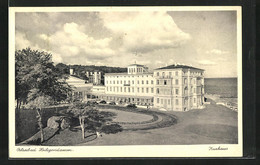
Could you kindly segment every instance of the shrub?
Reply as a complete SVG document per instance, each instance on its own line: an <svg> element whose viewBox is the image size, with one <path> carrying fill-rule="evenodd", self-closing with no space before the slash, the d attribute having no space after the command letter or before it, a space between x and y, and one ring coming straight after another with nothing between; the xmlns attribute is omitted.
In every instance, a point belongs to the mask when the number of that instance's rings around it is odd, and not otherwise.
<svg viewBox="0 0 260 165"><path fill-rule="evenodd" d="M120 125L116 124L112 124L110 125L106 125L101 128L101 132L108 134L112 133L113 134L117 133L122 131L123 129Z"/></svg>

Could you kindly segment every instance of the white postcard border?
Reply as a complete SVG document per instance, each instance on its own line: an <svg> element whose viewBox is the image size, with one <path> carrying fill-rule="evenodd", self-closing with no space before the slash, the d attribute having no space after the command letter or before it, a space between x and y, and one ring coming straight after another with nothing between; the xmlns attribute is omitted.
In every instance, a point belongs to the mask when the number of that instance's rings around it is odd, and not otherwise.
<svg viewBox="0 0 260 165"><path fill-rule="evenodd" d="M189 6L185 7L10 7L9 10L9 158L62 158L105 157L242 157L243 152L242 112L242 15L241 6L220 6L216 7L208 6L198 7ZM132 145L110 146L35 146L16 146L15 141L15 66L15 12L72 12L95 11L145 11L159 11L161 10L178 11L237 11L237 61L238 83L238 144L224 144L190 145ZM210 150L210 147L217 148L227 148L227 150ZM21 150L22 147L24 151Z"/></svg>

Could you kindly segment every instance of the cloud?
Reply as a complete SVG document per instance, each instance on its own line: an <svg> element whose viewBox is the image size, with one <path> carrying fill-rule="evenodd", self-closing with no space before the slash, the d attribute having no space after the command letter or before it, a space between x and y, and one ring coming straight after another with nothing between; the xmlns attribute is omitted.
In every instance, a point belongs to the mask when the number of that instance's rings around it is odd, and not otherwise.
<svg viewBox="0 0 260 165"><path fill-rule="evenodd" d="M69 63L71 58L76 58L80 59L85 58L84 61L87 59L93 59L97 58L100 59L104 59L112 56L116 54L115 53L110 47L110 43L112 39L113 38L106 38L96 39L90 36L83 32L85 27L83 25L79 25L73 22L69 23L65 23L62 27L62 28L58 30L53 34L49 35L45 34L42 34L38 35L42 42L46 42L50 48L50 50L56 54L62 55L63 59L64 57L65 62Z"/></svg>
<svg viewBox="0 0 260 165"><path fill-rule="evenodd" d="M207 54L220 55L229 53L229 51L225 51L217 49L211 49L213 50L206 51L206 55Z"/></svg>
<svg viewBox="0 0 260 165"><path fill-rule="evenodd" d="M31 42L26 38L25 34L18 31L17 31L15 35L15 45L16 49L21 49L25 48L30 47L32 46Z"/></svg>
<svg viewBox="0 0 260 165"><path fill-rule="evenodd" d="M47 52L51 54L52 54L52 61L56 63L63 62L63 60L60 54L56 53L52 51L50 51L44 48L39 47L39 45L34 43L33 43L27 39L25 34L19 31L16 31L15 38L15 48L19 50L20 49L24 49L28 47L32 48L31 49L43 51ZM47 40L47 35L39 35L40 38Z"/></svg>
<svg viewBox="0 0 260 165"><path fill-rule="evenodd" d="M216 63L212 61L208 60L200 60L198 63L202 65L216 65Z"/></svg>
<svg viewBox="0 0 260 165"><path fill-rule="evenodd" d="M115 34L120 34L123 41L121 49L130 52L135 52L135 51L143 53L149 52L158 49L172 48L179 47L184 44L188 42L191 38L189 34L182 31L175 23L171 16L170 16L165 12L130 12L132 13L124 12L119 13L115 12L104 12L99 14L103 20L104 26L110 30Z"/></svg>

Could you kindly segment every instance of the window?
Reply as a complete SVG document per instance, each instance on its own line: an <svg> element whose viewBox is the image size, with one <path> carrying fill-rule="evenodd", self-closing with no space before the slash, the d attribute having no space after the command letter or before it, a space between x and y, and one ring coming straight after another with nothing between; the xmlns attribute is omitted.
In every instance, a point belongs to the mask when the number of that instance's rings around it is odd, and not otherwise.
<svg viewBox="0 0 260 165"><path fill-rule="evenodd" d="M107 91L109 91L109 88L107 86Z"/></svg>
<svg viewBox="0 0 260 165"><path fill-rule="evenodd" d="M132 87L132 92L134 92L134 87Z"/></svg>
<svg viewBox="0 0 260 165"><path fill-rule="evenodd" d="M137 88L137 92L139 93L139 88Z"/></svg>
<svg viewBox="0 0 260 165"><path fill-rule="evenodd" d="M157 102L159 105L159 98L157 98Z"/></svg>
<svg viewBox="0 0 260 165"><path fill-rule="evenodd" d="M162 72L162 77L166 76L165 75L165 72Z"/></svg>
<svg viewBox="0 0 260 165"><path fill-rule="evenodd" d="M120 92L122 92L122 87L120 87Z"/></svg>
<svg viewBox="0 0 260 165"><path fill-rule="evenodd" d="M177 72L176 70L175 75L178 76L178 71Z"/></svg>
<svg viewBox="0 0 260 165"><path fill-rule="evenodd" d="M138 79L137 84L139 84L139 80Z"/></svg>
<svg viewBox="0 0 260 165"><path fill-rule="evenodd" d="M168 105L170 105L170 99L168 99Z"/></svg>
<svg viewBox="0 0 260 165"><path fill-rule="evenodd" d="M157 80L157 85L159 85L159 80Z"/></svg>
<svg viewBox="0 0 260 165"><path fill-rule="evenodd" d="M184 78L184 84L187 84L187 80L188 79Z"/></svg>
<svg viewBox="0 0 260 165"><path fill-rule="evenodd" d="M154 88L151 88L151 93L154 93Z"/></svg>
<svg viewBox="0 0 260 165"><path fill-rule="evenodd" d="M178 79L176 79L175 82L176 85L180 84L179 83Z"/></svg>
<svg viewBox="0 0 260 165"><path fill-rule="evenodd" d="M135 68L133 68L133 72L135 72Z"/></svg>
<svg viewBox="0 0 260 165"><path fill-rule="evenodd" d="M117 92L119 92L119 87L117 87Z"/></svg>
<svg viewBox="0 0 260 165"><path fill-rule="evenodd" d="M144 93L144 88L142 88L142 93Z"/></svg>
<svg viewBox="0 0 260 165"><path fill-rule="evenodd" d="M117 79L117 84L119 84L119 81Z"/></svg>
<svg viewBox="0 0 260 165"><path fill-rule="evenodd" d="M146 84L149 84L148 80L147 79Z"/></svg>
<svg viewBox="0 0 260 165"><path fill-rule="evenodd" d="M175 94L178 95L179 93L179 89L175 89Z"/></svg>
<svg viewBox="0 0 260 165"><path fill-rule="evenodd" d="M122 84L122 80L121 79L120 84Z"/></svg>
<svg viewBox="0 0 260 165"><path fill-rule="evenodd" d="M159 94L159 88L157 88L156 91L157 94Z"/></svg>
<svg viewBox="0 0 260 165"><path fill-rule="evenodd" d="M184 94L188 94L188 88L186 86L184 89Z"/></svg>
<svg viewBox="0 0 260 165"><path fill-rule="evenodd" d="M163 104L163 99L161 99L161 104Z"/></svg>
<svg viewBox="0 0 260 165"><path fill-rule="evenodd" d="M144 81L142 79L142 84L144 84Z"/></svg>
<svg viewBox="0 0 260 165"><path fill-rule="evenodd" d="M130 80L128 80L128 84L130 84Z"/></svg>
<svg viewBox="0 0 260 165"><path fill-rule="evenodd" d="M151 80L151 84L153 84L153 80Z"/></svg>
<svg viewBox="0 0 260 165"><path fill-rule="evenodd" d="M112 81L110 81L110 84L112 84Z"/></svg>
<svg viewBox="0 0 260 165"><path fill-rule="evenodd" d="M124 84L126 84L126 81L124 79Z"/></svg>
<svg viewBox="0 0 260 165"><path fill-rule="evenodd" d="M113 81L113 84L115 84L115 81Z"/></svg>
<svg viewBox="0 0 260 165"><path fill-rule="evenodd" d="M110 87L110 91L112 91L112 87Z"/></svg>
<svg viewBox="0 0 260 165"><path fill-rule="evenodd" d="M132 80L132 84L134 84L134 80Z"/></svg>
<svg viewBox="0 0 260 165"><path fill-rule="evenodd" d="M164 85L167 85L167 80L164 80Z"/></svg>
<svg viewBox="0 0 260 165"><path fill-rule="evenodd" d="M130 92L130 87L128 87L128 92Z"/></svg>
<svg viewBox="0 0 260 165"><path fill-rule="evenodd" d="M113 91L115 92L115 87L113 87Z"/></svg>
<svg viewBox="0 0 260 165"><path fill-rule="evenodd" d="M159 76L159 72L157 72L157 76Z"/></svg>
<svg viewBox="0 0 260 165"><path fill-rule="evenodd" d="M146 88L146 93L149 93L149 88Z"/></svg>
<svg viewBox="0 0 260 165"><path fill-rule="evenodd" d="M126 87L124 87L124 92L126 92Z"/></svg>
<svg viewBox="0 0 260 165"><path fill-rule="evenodd" d="M196 98L194 98L194 103L196 103Z"/></svg>
<svg viewBox="0 0 260 165"><path fill-rule="evenodd" d="M169 76L171 77L172 76L172 72L169 72Z"/></svg>
<svg viewBox="0 0 260 165"><path fill-rule="evenodd" d="M179 100L177 98L175 101L176 106L177 105L179 104Z"/></svg>

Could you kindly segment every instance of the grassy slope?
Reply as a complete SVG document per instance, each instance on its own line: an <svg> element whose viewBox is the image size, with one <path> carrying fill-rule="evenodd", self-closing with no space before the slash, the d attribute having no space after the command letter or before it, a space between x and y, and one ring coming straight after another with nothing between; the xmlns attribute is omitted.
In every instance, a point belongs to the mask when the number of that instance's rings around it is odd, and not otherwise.
<svg viewBox="0 0 260 165"><path fill-rule="evenodd" d="M193 110L186 112L164 112L178 116L178 123L172 126L164 128L156 129L145 130L131 131L126 131L120 132L116 134L103 134L103 136L99 138L92 136L87 137L86 141L80 141L80 132L64 131L54 137L49 141L44 144L47 145L71 145L75 144L82 145L157 145L162 144L166 145L197 144L222 144L237 143L237 113L228 109L224 107L212 104L213 105L207 105L207 108L203 110Z"/></svg>

